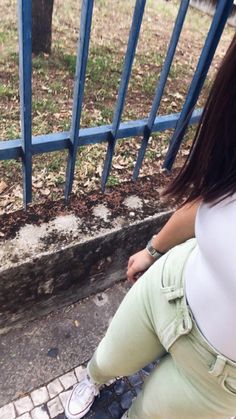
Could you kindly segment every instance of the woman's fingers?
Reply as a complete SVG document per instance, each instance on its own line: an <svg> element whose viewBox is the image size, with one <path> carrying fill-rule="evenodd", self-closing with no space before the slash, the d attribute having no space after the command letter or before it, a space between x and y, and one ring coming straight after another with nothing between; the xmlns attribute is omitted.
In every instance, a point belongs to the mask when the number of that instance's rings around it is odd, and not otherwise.
<svg viewBox="0 0 236 419"><path fill-rule="evenodd" d="M136 275L138 271L137 272L137 268L136 268L134 263L132 263L132 264L129 268L128 266L127 275L128 280L132 281L135 280L135 275Z"/></svg>
<svg viewBox="0 0 236 419"><path fill-rule="evenodd" d="M128 269L131 267L134 262L134 258L135 257L131 256L128 261Z"/></svg>
<svg viewBox="0 0 236 419"><path fill-rule="evenodd" d="M151 266L155 259L151 257L146 250L146 249L143 250L133 255L129 258L127 269L127 276L128 280L133 281L137 280L141 274L145 271Z"/></svg>

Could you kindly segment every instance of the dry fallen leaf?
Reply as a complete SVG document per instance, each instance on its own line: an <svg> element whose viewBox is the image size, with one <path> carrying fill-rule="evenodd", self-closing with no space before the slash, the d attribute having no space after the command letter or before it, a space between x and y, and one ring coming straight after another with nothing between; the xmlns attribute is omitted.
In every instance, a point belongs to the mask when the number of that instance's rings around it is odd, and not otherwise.
<svg viewBox="0 0 236 419"><path fill-rule="evenodd" d="M34 187L38 189L42 188L43 184L43 182L41 181L37 182L36 181L33 185Z"/></svg>
<svg viewBox="0 0 236 419"><path fill-rule="evenodd" d="M3 181L1 181L0 184L0 193L1 193L7 188L7 184Z"/></svg>
<svg viewBox="0 0 236 419"><path fill-rule="evenodd" d="M46 188L47 189L43 189L40 191L43 196L47 196L50 195L50 190Z"/></svg>
<svg viewBox="0 0 236 419"><path fill-rule="evenodd" d="M13 191L12 194L14 198L12 199L17 198L22 199L23 194L22 187L19 185L17 185Z"/></svg>
<svg viewBox="0 0 236 419"><path fill-rule="evenodd" d="M123 170L124 168L125 167L118 164L113 164L113 168L114 168L118 170Z"/></svg>

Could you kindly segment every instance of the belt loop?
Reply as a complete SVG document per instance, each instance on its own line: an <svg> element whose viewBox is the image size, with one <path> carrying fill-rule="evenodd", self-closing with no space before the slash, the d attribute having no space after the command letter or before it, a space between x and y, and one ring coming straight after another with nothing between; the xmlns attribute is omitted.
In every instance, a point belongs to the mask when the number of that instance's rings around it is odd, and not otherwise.
<svg viewBox="0 0 236 419"><path fill-rule="evenodd" d="M173 301L177 299L181 299L184 295L184 289L182 288L179 288L170 290L169 291L167 294L167 298L169 302Z"/></svg>
<svg viewBox="0 0 236 419"><path fill-rule="evenodd" d="M216 360L214 364L208 372L214 376L218 376L222 374L223 372L227 361L226 358L221 355L217 355Z"/></svg>

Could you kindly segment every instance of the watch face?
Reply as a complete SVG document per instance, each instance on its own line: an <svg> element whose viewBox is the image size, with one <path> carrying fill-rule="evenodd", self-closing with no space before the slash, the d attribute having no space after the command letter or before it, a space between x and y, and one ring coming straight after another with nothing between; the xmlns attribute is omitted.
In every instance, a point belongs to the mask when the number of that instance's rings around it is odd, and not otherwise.
<svg viewBox="0 0 236 419"><path fill-rule="evenodd" d="M156 251L151 245L150 248L150 252L152 256L155 256L156 255Z"/></svg>
<svg viewBox="0 0 236 419"><path fill-rule="evenodd" d="M146 248L149 253L153 258L157 260L158 259L165 253L162 253L155 249L152 245L151 239L147 244Z"/></svg>
<svg viewBox="0 0 236 419"><path fill-rule="evenodd" d="M151 255L151 256L155 257L157 253L156 249L152 246L152 245L150 240L149 243L147 245L147 249Z"/></svg>

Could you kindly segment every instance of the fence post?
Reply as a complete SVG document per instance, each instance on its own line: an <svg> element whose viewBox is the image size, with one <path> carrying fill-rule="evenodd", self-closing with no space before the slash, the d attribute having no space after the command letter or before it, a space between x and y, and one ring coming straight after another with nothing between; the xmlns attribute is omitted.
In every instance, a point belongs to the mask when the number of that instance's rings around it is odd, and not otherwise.
<svg viewBox="0 0 236 419"><path fill-rule="evenodd" d="M19 38L19 68L20 90L20 102L21 124L22 157L23 177L23 197L25 208L32 199L32 122L32 55L32 0L18 0L18 16Z"/></svg>
<svg viewBox="0 0 236 419"><path fill-rule="evenodd" d="M132 23L129 38L121 80L118 95L116 107L113 118L112 127L108 142L108 146L102 176L102 191L104 191L109 174L110 170L115 147L117 134L119 127L123 109L130 76L133 62L141 26L146 0L136 0Z"/></svg>
<svg viewBox="0 0 236 419"><path fill-rule="evenodd" d="M73 182L78 142L83 98L87 63L91 28L93 8L94 0L83 0L81 13L80 26L80 40L78 43L78 52L76 66L76 70L73 102L72 121L69 152L66 175L65 196L66 201L68 201L69 194L71 193Z"/></svg>

